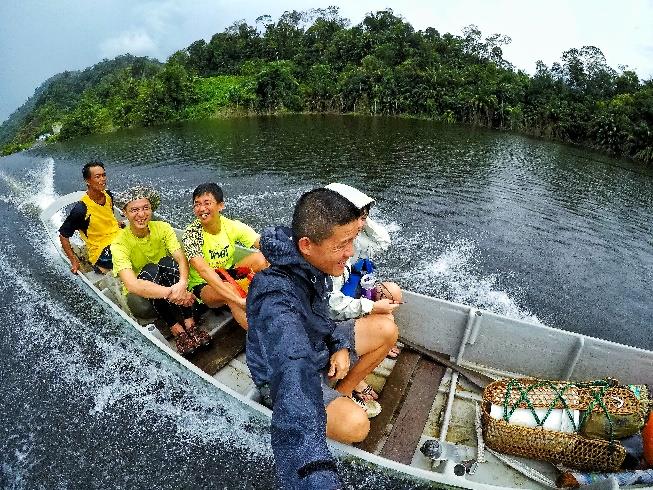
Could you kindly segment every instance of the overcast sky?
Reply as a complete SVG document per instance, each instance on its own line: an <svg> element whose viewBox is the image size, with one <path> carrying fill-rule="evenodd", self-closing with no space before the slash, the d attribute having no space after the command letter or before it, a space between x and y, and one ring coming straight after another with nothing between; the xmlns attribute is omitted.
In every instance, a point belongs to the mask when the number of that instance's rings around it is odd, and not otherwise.
<svg viewBox="0 0 653 490"><path fill-rule="evenodd" d="M258 16L269 13L275 21L285 10L305 10L339 4L341 15L357 25L368 12L391 8L417 30L433 27L441 33L462 34L462 28L470 24L478 25L484 37L497 33L509 35L513 42L504 49L504 58L517 67L533 73L536 61L541 59L548 66L557 61L565 50L590 45L600 48L613 68L623 65L635 70L642 79L653 78L653 0L553 0L541 1L519 0L398 0L346 2L341 0L279 0L275 2L219 0L55 0L0 0L0 121L4 120L27 99L44 80L61 71L82 69L104 59L127 53L150 56L164 61L170 54L201 38L208 40L236 20L244 19L253 25Z"/></svg>

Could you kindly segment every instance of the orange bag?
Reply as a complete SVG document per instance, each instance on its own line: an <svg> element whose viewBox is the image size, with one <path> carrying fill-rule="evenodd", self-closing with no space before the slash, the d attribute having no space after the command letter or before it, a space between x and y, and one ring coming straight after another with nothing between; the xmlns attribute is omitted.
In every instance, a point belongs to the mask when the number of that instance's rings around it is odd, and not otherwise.
<svg viewBox="0 0 653 490"><path fill-rule="evenodd" d="M653 414L649 414L648 419L642 431L644 457L649 466L653 466Z"/></svg>
<svg viewBox="0 0 653 490"><path fill-rule="evenodd" d="M229 283L234 286L236 290L242 298L246 297L249 286L254 275L254 273L250 268L244 267L236 267L228 269L215 269L215 271L224 281Z"/></svg>

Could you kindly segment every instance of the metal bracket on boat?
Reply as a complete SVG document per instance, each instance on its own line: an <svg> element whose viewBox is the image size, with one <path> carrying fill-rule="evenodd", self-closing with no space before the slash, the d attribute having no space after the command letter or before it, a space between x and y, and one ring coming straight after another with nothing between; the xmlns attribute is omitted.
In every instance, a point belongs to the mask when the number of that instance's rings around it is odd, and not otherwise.
<svg viewBox="0 0 653 490"><path fill-rule="evenodd" d="M470 308L468 315L467 323L459 347L456 357L452 361L459 365L463 357L466 345L473 345L477 339L480 327L483 312L474 308Z"/></svg>
<svg viewBox="0 0 653 490"><path fill-rule="evenodd" d="M575 345L574 344L573 350L570 354L570 358L568 363L566 363L566 371L561 375L563 376L559 379L570 380L577 365L579 361L582 352L583 352L585 344L585 340L582 336L577 338Z"/></svg>
<svg viewBox="0 0 653 490"><path fill-rule="evenodd" d="M150 323L142 327L146 330L154 337L160 342L164 345L168 344L165 338L158 329L153 323Z"/></svg>
<svg viewBox="0 0 653 490"><path fill-rule="evenodd" d="M476 458L466 459L471 457L470 448L456 444L436 439L429 439L422 444L420 451L423 455L430 459L432 465L437 465L444 461L453 466L454 475L461 476L468 474L474 474L477 469L478 463Z"/></svg>
<svg viewBox="0 0 653 490"><path fill-rule="evenodd" d="M470 341L470 338L475 339L478 334L479 325L483 316L481 311L470 307L466 327L455 358L450 359L456 364L460 364L464 354L466 344ZM445 411L442 423L440 429L440 439L445 442L451 418L453 405L458 379L458 370L452 372Z"/></svg>

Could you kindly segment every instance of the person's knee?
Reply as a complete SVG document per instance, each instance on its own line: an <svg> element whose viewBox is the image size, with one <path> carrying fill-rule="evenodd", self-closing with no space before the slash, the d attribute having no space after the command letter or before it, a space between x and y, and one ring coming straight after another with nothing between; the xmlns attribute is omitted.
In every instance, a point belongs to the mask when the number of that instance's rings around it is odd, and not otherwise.
<svg viewBox="0 0 653 490"><path fill-rule="evenodd" d="M333 439L347 444L359 442L365 439L369 432L370 428L369 420L364 410L350 399L344 396L335 399L326 407L327 417L327 435Z"/></svg>
<svg viewBox="0 0 653 490"><path fill-rule="evenodd" d="M248 265L254 272L258 272L268 267L269 265L264 255L260 252L256 252L248 256L248 260L249 264Z"/></svg>
<svg viewBox="0 0 653 490"><path fill-rule="evenodd" d="M147 280L153 282L154 282L158 274L158 264L148 263L143 267L138 275L139 279Z"/></svg>
<svg viewBox="0 0 653 490"><path fill-rule="evenodd" d="M169 256L164 256L159 260L158 264L163 267L172 268L176 268L177 264L173 257Z"/></svg>
<svg viewBox="0 0 653 490"><path fill-rule="evenodd" d="M398 328L392 316L388 315L383 317L380 322L379 327L380 331L380 335L384 342L394 345L398 338Z"/></svg>
<svg viewBox="0 0 653 490"><path fill-rule="evenodd" d="M214 288L210 285L205 285L202 289L200 293L200 298L208 307L214 308L225 304L225 300L222 294L221 294Z"/></svg>
<svg viewBox="0 0 653 490"><path fill-rule="evenodd" d="M402 292L400 287L396 283L392 282L384 282L383 284L386 290L386 297L396 302L402 302Z"/></svg>
<svg viewBox="0 0 653 490"><path fill-rule="evenodd" d="M352 442L362 442L367 436L370 429L370 422L364 410L357 407L350 412L347 422L347 426L349 429Z"/></svg>

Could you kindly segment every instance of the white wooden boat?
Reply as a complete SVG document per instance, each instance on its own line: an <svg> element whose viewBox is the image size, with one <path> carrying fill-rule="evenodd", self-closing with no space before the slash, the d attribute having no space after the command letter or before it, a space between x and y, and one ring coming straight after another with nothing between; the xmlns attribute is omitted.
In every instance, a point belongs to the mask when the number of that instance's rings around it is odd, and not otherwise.
<svg viewBox="0 0 653 490"><path fill-rule="evenodd" d="M515 469L494 453L485 452L486 462L476 465L475 471L458 475L460 467L452 460L433 463L418 450L430 438L466 446L475 454L477 450L476 405L481 399L479 385L504 377L529 376L560 380L590 380L610 376L631 384L653 384L653 352L526 322L411 292L405 292L405 303L396 313L403 349L397 361L387 359L367 380L381 393L382 413L372 421L372 428L367 439L355 447L329 441L332 452L340 457L351 458L420 480L432 482L436 488L495 489L543 489L557 477L557 470L547 463L517 458L507 462L527 465L525 469ZM246 365L244 351L244 333L225 310L209 311L204 315L201 326L216 339L210 348L187 359L180 356L169 333L157 327L152 319L135 317L128 311L115 278L87 271L77 276L96 297L104 302L147 339L191 372L234 398L246 409L268 418L272 413L258 402L258 395ZM59 198L41 213L41 219L53 243L66 262L52 218L82 196L84 192L76 192ZM611 479L584 488L618 489L615 481ZM439 361L454 367L445 368ZM630 488L645 488L638 484Z"/></svg>

